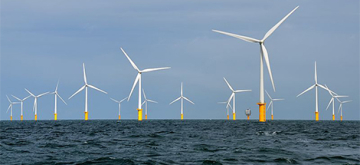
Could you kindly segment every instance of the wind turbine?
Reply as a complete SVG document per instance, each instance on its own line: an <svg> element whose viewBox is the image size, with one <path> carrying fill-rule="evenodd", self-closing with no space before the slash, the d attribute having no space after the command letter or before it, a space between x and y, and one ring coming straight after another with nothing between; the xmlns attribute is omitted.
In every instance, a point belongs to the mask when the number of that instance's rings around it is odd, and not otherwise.
<svg viewBox="0 0 360 165"><path fill-rule="evenodd" d="M341 102L340 103L338 112L338 114L341 109L341 122L343 119L342 112L343 108L342 110L342 104L347 103L352 101L353 100L350 100Z"/></svg>
<svg viewBox="0 0 360 165"><path fill-rule="evenodd" d="M83 69L84 81L85 85L83 86L76 92L71 96L67 99L70 99L78 93L85 89L85 113L84 111L85 115L85 120L88 120L88 104L87 106L88 102L88 87L89 87L96 90L106 94L108 93L94 86L87 83L87 81L85 69L85 65L83 62Z"/></svg>
<svg viewBox="0 0 360 165"><path fill-rule="evenodd" d="M326 89L323 85L319 84L318 85L317 76L316 61L315 64L315 84L311 86L307 89L301 93L296 97L298 97L310 90L314 88L315 88L316 94L315 100L316 104L315 107L316 105L315 109L316 107L315 112L315 118L317 122L319 120L318 107L318 87L320 87L328 91L328 89Z"/></svg>
<svg viewBox="0 0 360 165"><path fill-rule="evenodd" d="M33 94L28 90L25 88L26 91L33 97L34 97L34 102L33 111L35 111L35 122L37 119L37 99L40 98L40 97L45 95L49 93L50 92L46 92L38 95L37 96Z"/></svg>
<svg viewBox="0 0 360 165"><path fill-rule="evenodd" d="M228 104L226 105L227 113L227 120L229 120L229 107L232 109L231 105L226 101L224 102L217 102L220 104Z"/></svg>
<svg viewBox="0 0 360 165"><path fill-rule="evenodd" d="M335 102L334 98L336 98L340 103L341 101L337 98L344 97L349 97L347 96L340 96L338 95L334 92L329 89L326 85L325 83L325 86L327 89L329 93L332 97L329 102L327 107L326 110L328 109L331 103L332 103L332 109L333 107L332 116L332 120L335 120L335 107L334 102Z"/></svg>
<svg viewBox="0 0 360 165"><path fill-rule="evenodd" d="M142 104L143 105L144 103L146 108L145 109L145 120L147 120L147 103L149 102L156 103L158 102L148 99L147 98L143 89L144 101Z"/></svg>
<svg viewBox="0 0 360 165"><path fill-rule="evenodd" d="M118 103L119 109L119 111L118 120L122 119L121 118L121 102L122 102L126 99L128 98L126 96L125 98L119 101L112 98L109 98L112 100L117 103Z"/></svg>
<svg viewBox="0 0 360 165"><path fill-rule="evenodd" d="M280 101L285 99L272 99L270 95L269 95L267 91L266 92L266 93L270 99L271 100L267 109L267 111L270 107L271 105L271 120L273 120L273 105L274 103L272 102L276 101Z"/></svg>
<svg viewBox="0 0 360 165"><path fill-rule="evenodd" d="M12 109L10 111L10 119L12 122L12 113L13 105L15 104L19 104L19 102L11 102L11 101L7 95L6 96L10 104L8 108L6 113L10 110L8 109Z"/></svg>
<svg viewBox="0 0 360 165"><path fill-rule="evenodd" d="M219 33L233 37L249 42L256 43L260 44L260 96L259 103L257 103L259 106L259 121L261 122L265 122L266 120L266 104L264 98L264 86L263 65L263 60L265 60L268 70L271 82L272 82L272 86L275 92L275 87L272 76L268 54L266 49L264 45L265 40L286 20L299 6L298 6L294 9L281 20L273 27L269 30L261 40L235 34L221 31L217 30L212 30L215 32Z"/></svg>
<svg viewBox="0 0 360 165"><path fill-rule="evenodd" d="M233 107L232 105L233 115L233 120L236 120L236 116L235 103L235 93L246 92L252 91L250 90L234 90L225 78L224 79L229 88L232 92L232 93L230 97L227 102L229 105L232 98L233 100L232 99L233 103Z"/></svg>
<svg viewBox="0 0 360 165"><path fill-rule="evenodd" d="M59 81L58 81L55 91L50 94L54 94L55 98L55 105L54 116L54 120L57 120L57 97L59 97L62 101L63 103L67 105L67 104L58 93L57 91L59 83Z"/></svg>
<svg viewBox="0 0 360 165"><path fill-rule="evenodd" d="M181 120L183 120L183 101L184 99L189 102L193 104L195 104L193 102L184 96L183 95L183 83L181 83L181 96L173 101L168 105L170 105L175 102L181 99Z"/></svg>
<svg viewBox="0 0 360 165"><path fill-rule="evenodd" d="M13 95L11 96L13 97L19 101L20 101L21 105L21 122L23 119L23 102L30 97L32 96L30 95L22 99L20 99L17 97Z"/></svg>
<svg viewBox="0 0 360 165"><path fill-rule="evenodd" d="M121 48L120 48L129 61L133 67L138 73L137 75L134 83L130 93L128 97L128 101L129 101L132 93L137 83L139 82L139 86L138 101L138 120L141 121L142 121L142 110L141 93L141 77L142 73L144 73L159 70L168 69L171 67L154 68L147 69L141 70L139 70L137 66L135 64L130 58L125 51Z"/></svg>

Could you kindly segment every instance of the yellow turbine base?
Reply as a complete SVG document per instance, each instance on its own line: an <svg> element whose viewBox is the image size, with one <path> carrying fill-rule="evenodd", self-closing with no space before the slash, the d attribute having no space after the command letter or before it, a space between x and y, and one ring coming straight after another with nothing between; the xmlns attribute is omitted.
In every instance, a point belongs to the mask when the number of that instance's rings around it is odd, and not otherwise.
<svg viewBox="0 0 360 165"><path fill-rule="evenodd" d="M271 120L273 120L273 115L271 115Z"/></svg>
<svg viewBox="0 0 360 165"><path fill-rule="evenodd" d="M21 122L23 119L23 115L21 115Z"/></svg>
<svg viewBox="0 0 360 165"><path fill-rule="evenodd" d="M341 121L343 120L343 116L340 117Z"/></svg>
<svg viewBox="0 0 360 165"><path fill-rule="evenodd" d="M138 111L138 121L142 121L142 109L137 109Z"/></svg>
<svg viewBox="0 0 360 165"><path fill-rule="evenodd" d="M181 114L181 120L183 120L183 114Z"/></svg>
<svg viewBox="0 0 360 165"><path fill-rule="evenodd" d="M147 115L145 115L145 120L147 120Z"/></svg>
<svg viewBox="0 0 360 165"><path fill-rule="evenodd" d="M319 119L319 113L317 112L315 112L315 118L317 122Z"/></svg>
<svg viewBox="0 0 360 165"><path fill-rule="evenodd" d="M233 120L236 120L236 113L233 113Z"/></svg>
<svg viewBox="0 0 360 165"><path fill-rule="evenodd" d="M259 106L259 122L265 122L266 120L266 103L257 103Z"/></svg>
<svg viewBox="0 0 360 165"><path fill-rule="evenodd" d="M12 121L12 116L10 116L10 120Z"/></svg>
<svg viewBox="0 0 360 165"><path fill-rule="evenodd" d="M247 120L249 120L249 117L251 116L247 116Z"/></svg>
<svg viewBox="0 0 360 165"><path fill-rule="evenodd" d="M85 120L88 120L88 112L84 112L85 114Z"/></svg>
<svg viewBox="0 0 360 165"><path fill-rule="evenodd" d="M332 115L332 120L335 120L335 115Z"/></svg>
<svg viewBox="0 0 360 165"><path fill-rule="evenodd" d="M229 115L227 115L227 120L229 120Z"/></svg>
<svg viewBox="0 0 360 165"><path fill-rule="evenodd" d="M35 113L35 121L37 121L37 115Z"/></svg>
<svg viewBox="0 0 360 165"><path fill-rule="evenodd" d="M118 115L118 120L122 119L121 118L121 115Z"/></svg>
<svg viewBox="0 0 360 165"><path fill-rule="evenodd" d="M58 114L54 113L54 120L57 120L57 115Z"/></svg>

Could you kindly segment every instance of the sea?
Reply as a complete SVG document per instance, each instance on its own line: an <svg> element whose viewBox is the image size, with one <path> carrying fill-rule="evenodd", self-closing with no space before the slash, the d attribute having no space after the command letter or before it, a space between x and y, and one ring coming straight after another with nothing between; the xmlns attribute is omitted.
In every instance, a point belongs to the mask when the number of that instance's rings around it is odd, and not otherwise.
<svg viewBox="0 0 360 165"><path fill-rule="evenodd" d="M311 121L277 120L261 123L256 120L182 120L148 120L140 122L136 120L91 120L87 121L79 120L60 120L56 121L0 121L0 164L128 164L254 164L360 164L360 121Z"/></svg>

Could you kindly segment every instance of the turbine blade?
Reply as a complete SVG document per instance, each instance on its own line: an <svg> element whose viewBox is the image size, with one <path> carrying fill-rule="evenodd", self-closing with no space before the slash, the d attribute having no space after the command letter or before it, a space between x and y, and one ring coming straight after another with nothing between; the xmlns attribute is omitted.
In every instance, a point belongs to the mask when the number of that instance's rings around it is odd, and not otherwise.
<svg viewBox="0 0 360 165"><path fill-rule="evenodd" d="M297 6L297 7L293 9L293 10L282 19L274 26L266 33L263 39L264 42L278 27L292 14L299 6Z"/></svg>
<svg viewBox="0 0 360 165"><path fill-rule="evenodd" d="M281 101L285 99L283 99L273 99L273 101Z"/></svg>
<svg viewBox="0 0 360 165"><path fill-rule="evenodd" d="M155 68L145 69L141 71L142 73L154 71L168 69L172 68L170 67L163 67L161 68Z"/></svg>
<svg viewBox="0 0 360 165"><path fill-rule="evenodd" d="M19 101L23 101L17 97L13 95L11 95L11 96ZM8 100L9 100L9 99L8 98Z"/></svg>
<svg viewBox="0 0 360 165"><path fill-rule="evenodd" d="M25 89L31 96L36 97L35 95L30 92L30 91L25 88Z"/></svg>
<svg viewBox="0 0 360 165"><path fill-rule="evenodd" d="M46 92L44 93L40 94L36 97L40 97L50 93L51 92Z"/></svg>
<svg viewBox="0 0 360 165"><path fill-rule="evenodd" d="M59 83L59 81L58 79L57 85L55 91L57 91Z"/></svg>
<svg viewBox="0 0 360 165"><path fill-rule="evenodd" d="M143 105L146 101L145 99L144 102L140 105Z"/></svg>
<svg viewBox="0 0 360 165"><path fill-rule="evenodd" d="M6 94L7 100L10 102L8 103L12 103L7 95Z"/></svg>
<svg viewBox="0 0 360 165"><path fill-rule="evenodd" d="M275 90L276 92L275 87L272 75L270 64L268 54L266 49L263 43L261 43L261 45L263 56L265 60L268 70L271 82L272 82L272 86L275 93Z"/></svg>
<svg viewBox="0 0 360 165"><path fill-rule="evenodd" d="M132 61L125 51L121 48L120 48L127 58L133 67L133 68L139 72L140 72L140 71L133 61Z"/></svg>
<svg viewBox="0 0 360 165"><path fill-rule="evenodd" d="M342 104L341 102L338 109L338 113L339 113L342 106Z"/></svg>
<svg viewBox="0 0 360 165"><path fill-rule="evenodd" d="M317 84L318 86L330 92L333 92L331 90L327 88L320 84Z"/></svg>
<svg viewBox="0 0 360 165"><path fill-rule="evenodd" d="M236 93L245 92L250 92L252 90L235 90L234 92Z"/></svg>
<svg viewBox="0 0 360 165"><path fill-rule="evenodd" d="M333 96L336 98L348 97L350 96L337 95L339 96Z"/></svg>
<svg viewBox="0 0 360 165"><path fill-rule="evenodd" d="M353 100L350 100L346 101L341 102L343 103L347 103L352 101Z"/></svg>
<svg viewBox="0 0 360 165"><path fill-rule="evenodd" d="M273 103L273 101L271 100L268 107L267 106L266 112L267 112L269 108L270 108Z"/></svg>
<svg viewBox="0 0 360 165"><path fill-rule="evenodd" d="M144 100L147 100L146 95L144 91L144 89L142 89L144 98L146 99Z"/></svg>
<svg viewBox="0 0 360 165"><path fill-rule="evenodd" d="M88 85L88 87L92 88L105 94L106 94L108 93L92 85Z"/></svg>
<svg viewBox="0 0 360 165"><path fill-rule="evenodd" d="M127 99L129 97L126 97L124 98L120 101L120 103Z"/></svg>
<svg viewBox="0 0 360 165"><path fill-rule="evenodd" d="M183 96L183 82L181 82L181 96Z"/></svg>
<svg viewBox="0 0 360 165"><path fill-rule="evenodd" d="M258 43L261 41L250 37L243 36L235 34L222 31L216 30L212 30L212 31L226 35L240 39L244 40L245 41L254 43Z"/></svg>
<svg viewBox="0 0 360 165"><path fill-rule="evenodd" d="M87 81L85 68L85 64L83 62L83 71L84 81L86 85L87 83Z"/></svg>
<svg viewBox="0 0 360 165"><path fill-rule="evenodd" d="M151 100L146 100L153 103L158 103L158 102Z"/></svg>
<svg viewBox="0 0 360 165"><path fill-rule="evenodd" d="M235 94L236 93L232 93L230 97L227 102L227 104L229 104L232 98Z"/></svg>
<svg viewBox="0 0 360 165"><path fill-rule="evenodd" d="M228 102L218 102L218 104L226 104Z"/></svg>
<svg viewBox="0 0 360 165"><path fill-rule="evenodd" d="M180 97L176 99L169 104L170 105L175 102L179 100L180 99L182 98Z"/></svg>
<svg viewBox="0 0 360 165"><path fill-rule="evenodd" d="M271 101L272 99L266 90L265 91L266 93L270 99Z"/></svg>
<svg viewBox="0 0 360 165"><path fill-rule="evenodd" d="M138 82L141 75L142 74L138 73L133 85L130 93L128 97L128 102L130 100L132 93L137 83ZM141 97L140 95L139 97Z"/></svg>
<svg viewBox="0 0 360 165"><path fill-rule="evenodd" d="M67 105L67 104L64 100L60 95L56 93L57 96L61 99L63 103Z"/></svg>
<svg viewBox="0 0 360 165"><path fill-rule="evenodd" d="M223 78L228 86L231 90L232 91L234 91L230 84L228 82L224 76Z"/></svg>
<svg viewBox="0 0 360 165"><path fill-rule="evenodd" d="M316 60L315 63L315 72L314 77L316 85L317 83L317 73Z"/></svg>
<svg viewBox="0 0 360 165"><path fill-rule="evenodd" d="M331 98L327 106L326 110L328 110L328 109L330 105L334 100L334 98Z"/></svg>
<svg viewBox="0 0 360 165"><path fill-rule="evenodd" d="M316 86L314 85L313 85L298 95L297 97L301 96L301 95L310 90L314 88Z"/></svg>
<svg viewBox="0 0 360 165"><path fill-rule="evenodd" d="M30 95L26 97L22 100L24 101L30 97L32 96Z"/></svg>
<svg viewBox="0 0 360 165"><path fill-rule="evenodd" d="M183 97L184 99L193 104L194 104L192 101L185 97Z"/></svg>
<svg viewBox="0 0 360 165"><path fill-rule="evenodd" d="M12 106L12 104L10 104L6 112L7 114L9 110Z"/></svg>
<svg viewBox="0 0 360 165"><path fill-rule="evenodd" d="M76 92L67 99L70 99L74 96L85 88L85 85L82 87Z"/></svg>
<svg viewBox="0 0 360 165"><path fill-rule="evenodd" d="M112 98L109 98L115 102L119 103L120 102Z"/></svg>

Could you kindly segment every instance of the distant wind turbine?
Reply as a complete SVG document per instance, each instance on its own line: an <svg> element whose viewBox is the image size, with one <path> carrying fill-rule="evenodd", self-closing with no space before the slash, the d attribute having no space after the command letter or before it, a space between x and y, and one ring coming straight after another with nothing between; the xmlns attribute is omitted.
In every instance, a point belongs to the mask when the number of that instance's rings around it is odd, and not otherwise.
<svg viewBox="0 0 360 165"><path fill-rule="evenodd" d="M54 120L57 120L57 97L59 97L62 101L63 103L67 105L67 104L58 93L57 91L59 83L59 81L58 81L55 91L50 94L54 94L55 98L55 103L54 116Z"/></svg>
<svg viewBox="0 0 360 165"><path fill-rule="evenodd" d="M272 102L276 101L280 101L285 99L274 99L270 96L266 90L265 91L269 98L271 100L267 109L267 111L270 107L271 105L271 120L273 120L273 105L274 103Z"/></svg>
<svg viewBox="0 0 360 165"><path fill-rule="evenodd" d="M352 101L353 100L350 100L346 101L340 102L338 113L339 113L340 110L341 112L341 117L340 118L342 122L343 119L343 115L342 114L343 110L342 112L343 108L342 110L342 104L347 103Z"/></svg>
<svg viewBox="0 0 360 165"><path fill-rule="evenodd" d="M170 69L170 67L154 68L147 69L141 70L139 70L137 66L135 64L130 58L125 51L121 48L120 48L129 61L133 67L138 73L135 80L132 88L130 93L128 97L128 101L129 101L133 91L137 83L139 82L139 86L138 101L138 120L141 121L142 119L142 112L141 91L142 90L141 83L141 77L142 73L144 73L154 71L168 69Z"/></svg>
<svg viewBox="0 0 360 165"><path fill-rule="evenodd" d="M181 120L183 120L183 101L184 99L189 102L193 104L195 104L193 102L184 96L183 95L183 83L181 83L181 93L180 97L176 99L169 104L170 105L175 102L179 100L181 100Z"/></svg>
<svg viewBox="0 0 360 165"><path fill-rule="evenodd" d="M30 95L22 99L20 99L17 97L13 95L11 96L13 97L19 101L20 101L21 105L21 122L23 119L23 102L30 97L32 96Z"/></svg>
<svg viewBox="0 0 360 165"><path fill-rule="evenodd" d="M109 98L112 100L117 103L118 103L119 110L118 119L119 121L121 118L121 103L126 99L128 98L126 96L125 98L119 101L112 98Z"/></svg>
<svg viewBox="0 0 360 165"><path fill-rule="evenodd" d="M232 109L231 105L226 101L224 102L217 102L220 104L228 104L226 105L227 113L227 120L229 120L229 107Z"/></svg>
<svg viewBox="0 0 360 165"><path fill-rule="evenodd" d="M34 119L36 122L37 118L37 99L40 98L40 97L45 95L49 93L50 92L46 92L38 95L37 96L33 94L28 90L25 88L26 91L33 97L34 97L34 103L33 110L35 113L35 119Z"/></svg>
<svg viewBox="0 0 360 165"><path fill-rule="evenodd" d="M274 26L269 30L261 40L248 37L231 33L221 31L217 30L212 30L215 32L219 33L233 37L249 42L256 43L260 44L260 52L261 50L260 57L260 97L258 105L259 105L259 121L261 122L265 122L266 120L266 104L264 98L264 86L263 65L263 60L265 60L269 74L271 82L272 82L272 86L275 92L275 86L273 80L268 54L268 53L264 45L265 40L286 20L299 6L298 6L294 9L281 20Z"/></svg>
<svg viewBox="0 0 360 165"><path fill-rule="evenodd" d="M145 120L147 120L147 103L149 102L156 103L158 102L148 99L147 98L143 89L144 101L142 104L142 105L145 104Z"/></svg>
<svg viewBox="0 0 360 165"><path fill-rule="evenodd" d="M85 113L84 111L85 115L85 120L88 120L88 87L89 87L96 90L106 94L108 93L94 86L87 83L86 73L85 69L85 65L83 62L83 69L84 81L85 85L83 86L76 92L71 96L67 99L70 99L78 93L85 89Z"/></svg>
<svg viewBox="0 0 360 165"><path fill-rule="evenodd" d="M233 109L233 120L236 120L236 116L235 101L235 93L246 92L252 91L250 90L234 90L225 78L224 79L229 88L232 92L231 96L230 97L227 102L227 104L230 104L231 98L233 102L232 111Z"/></svg>
<svg viewBox="0 0 360 165"><path fill-rule="evenodd" d="M323 85L319 84L318 83L317 78L317 74L316 61L315 63L315 77L314 75L315 80L315 84L311 86L307 89L301 93L296 97L298 97L310 90L314 88L315 88L316 95L315 98L316 105L314 106L316 106L315 109L316 107L315 112L315 120L317 121L319 120L318 105L318 87L320 87L328 91L328 89L326 89Z"/></svg>
<svg viewBox="0 0 360 165"><path fill-rule="evenodd" d="M12 114L13 106L14 104L18 104L21 102L12 102L6 94L6 96L10 104L8 108L6 114L9 110L10 108L10 119L12 122Z"/></svg>
<svg viewBox="0 0 360 165"><path fill-rule="evenodd" d="M328 109L331 103L332 103L332 109L333 107L332 116L332 120L335 120L335 107L334 103L335 105L335 99L334 101L335 97L340 103L342 101L338 100L338 98L343 97L349 97L347 96L340 96L338 95L334 92L329 89L325 83L325 86L328 90L329 93L332 97L329 102L327 107L326 110Z"/></svg>

